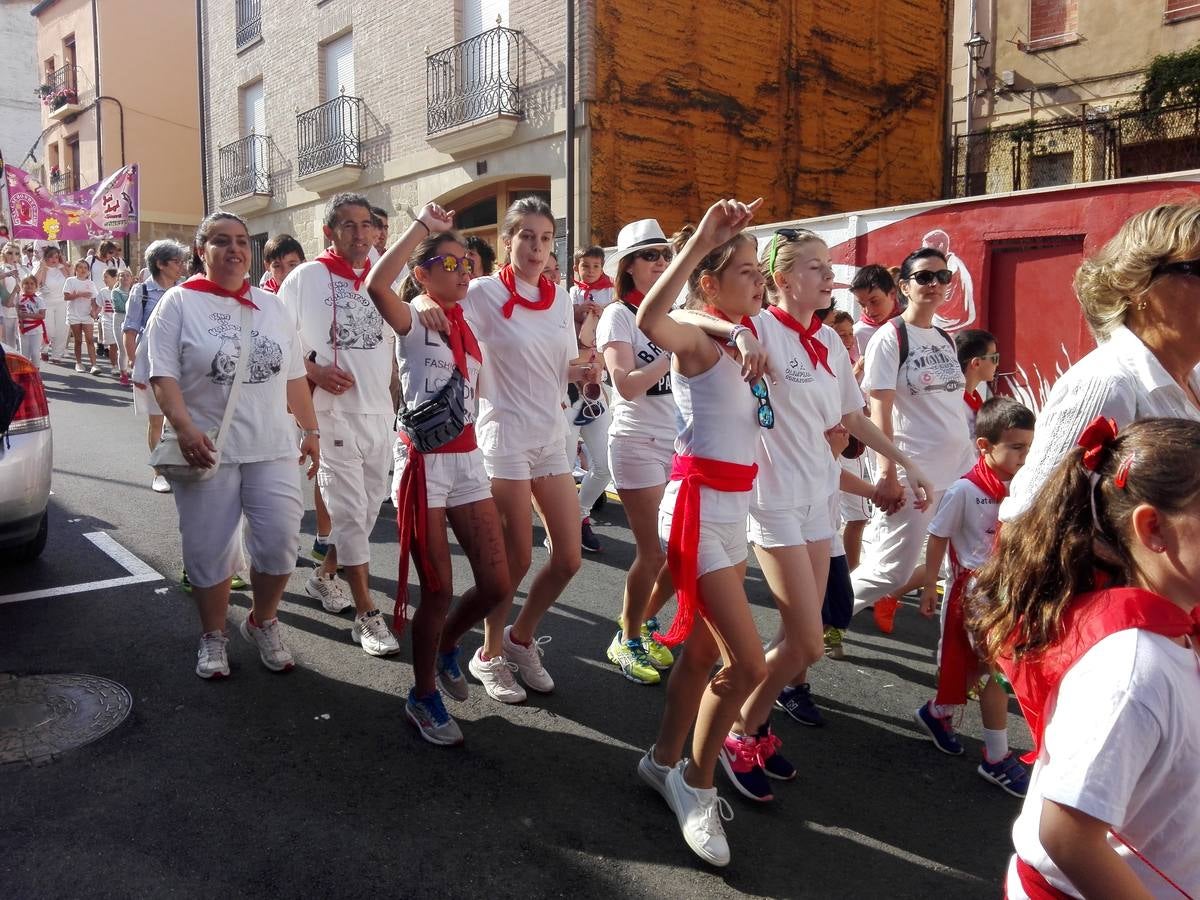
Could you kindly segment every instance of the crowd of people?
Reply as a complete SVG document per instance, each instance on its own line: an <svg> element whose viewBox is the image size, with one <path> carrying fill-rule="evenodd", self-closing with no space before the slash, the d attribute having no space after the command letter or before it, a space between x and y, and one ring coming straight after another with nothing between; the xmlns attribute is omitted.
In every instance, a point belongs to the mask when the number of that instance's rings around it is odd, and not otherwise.
<svg viewBox="0 0 1200 900"><path fill-rule="evenodd" d="M303 506L298 460L315 484L317 529L305 592L333 614L353 609L352 640L373 657L398 653L405 628L411 632L413 676L404 711L423 739L442 746L464 742L444 700L471 696L459 650L465 634L482 623L483 641L464 666L492 700L512 704L554 690L542 621L598 541L589 517L612 483L636 543L606 657L634 684L668 683L660 726L636 773L666 801L688 846L705 862L721 867L731 860L723 823L733 812L714 786L718 767L741 797L763 803L797 774L770 722L775 709L806 725L823 724L806 673L824 654L841 659L854 615L870 607L875 628L890 634L904 594L917 592L919 614L939 622L937 691L912 716L939 752L964 755L954 724L972 696L980 702L984 739L978 775L1023 801L1006 888L1009 897L1174 896L1200 890L1200 856L1187 849L1200 821L1200 658L1196 651L1200 578L1200 374L1200 204L1163 205L1137 215L1079 271L1074 288L1099 345L1056 383L1039 416L1010 397L987 396L1000 359L996 338L981 329L949 334L932 323L953 278L945 254L931 246L857 271L850 288L860 315L836 308L830 248L811 230L779 228L762 244L747 231L761 202L717 201L697 224L668 237L654 218L626 224L612 253L589 246L570 259L569 290L560 282L552 209L535 196L515 201L501 225L503 266L487 243L454 231L454 212L430 202L389 245L387 213L352 193L328 202L323 249L312 261L288 234L269 241L262 284L250 285L251 236L240 217L219 211L204 219L190 248L165 240L150 245L138 281L105 244L69 269L53 248L35 266L16 245L4 247L5 322L33 355L63 356L66 324L74 331L76 370L98 373L89 323L96 320L115 375L131 380L157 470L153 487L175 493L186 574L203 628L195 673L206 680L230 675L225 628L231 588L247 574L254 605L239 629L273 672L295 666L276 612L295 563ZM401 571L390 625L369 591L370 536L381 503L396 504ZM764 644L745 594L748 548L752 547L779 615ZM1035 742L1029 771L1008 746L1008 689L1015 690ZM531 567L535 512L550 549L514 617L514 595ZM454 591L448 528L469 561L473 585ZM410 558L421 597L408 623ZM674 618L665 629L658 617L674 597Z"/></svg>

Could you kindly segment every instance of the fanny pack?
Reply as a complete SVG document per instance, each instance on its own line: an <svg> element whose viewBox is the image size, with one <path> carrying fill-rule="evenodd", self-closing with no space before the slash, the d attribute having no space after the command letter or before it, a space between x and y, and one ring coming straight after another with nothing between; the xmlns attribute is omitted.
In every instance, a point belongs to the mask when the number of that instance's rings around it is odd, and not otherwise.
<svg viewBox="0 0 1200 900"><path fill-rule="evenodd" d="M400 410L397 420L398 428L408 436L417 451L422 453L433 452L454 440L462 434L467 424L467 413L465 397L465 381L458 369L454 368L451 376L446 383L434 396L417 406Z"/></svg>

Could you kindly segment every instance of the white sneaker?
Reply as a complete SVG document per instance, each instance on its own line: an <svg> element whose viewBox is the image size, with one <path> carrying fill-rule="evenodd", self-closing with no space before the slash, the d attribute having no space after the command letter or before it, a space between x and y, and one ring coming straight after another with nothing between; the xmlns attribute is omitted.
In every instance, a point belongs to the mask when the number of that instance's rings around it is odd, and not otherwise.
<svg viewBox="0 0 1200 900"><path fill-rule="evenodd" d="M86 373L87 371L86 367L81 363L74 363L74 368L75 372L80 373Z"/></svg>
<svg viewBox="0 0 1200 900"><path fill-rule="evenodd" d="M666 798L677 817L683 837L694 853L706 862L716 866L726 866L730 861L730 852L722 821L732 821L733 813L727 801L720 797L715 788L697 789L687 785L682 775L688 763L685 758L669 771L665 779Z"/></svg>
<svg viewBox="0 0 1200 900"><path fill-rule="evenodd" d="M277 617L259 625L251 624L249 615L239 626L242 636L256 645L262 662L269 670L276 672L285 672L294 668L294 659L282 641L281 628Z"/></svg>
<svg viewBox="0 0 1200 900"><path fill-rule="evenodd" d="M517 665L500 656L485 661L480 657L481 650L474 653L468 665L469 672L482 683L488 695L499 702L514 704L527 700L526 691L517 683L513 674L517 669Z"/></svg>
<svg viewBox="0 0 1200 900"><path fill-rule="evenodd" d="M156 474L153 479L151 487L153 492L162 493L172 493L172 488L168 480L162 474Z"/></svg>
<svg viewBox="0 0 1200 900"><path fill-rule="evenodd" d="M663 798L667 800L666 777L671 772L671 767L660 764L653 758L654 747L652 746L639 761L637 768L639 777L649 786L658 792Z"/></svg>
<svg viewBox="0 0 1200 900"><path fill-rule="evenodd" d="M327 612L338 614L354 606L352 599L346 595L337 579L335 574L322 575L318 568L306 581L304 589L307 595L321 601L322 606Z"/></svg>
<svg viewBox="0 0 1200 900"><path fill-rule="evenodd" d="M88 372L92 375L99 375L103 374L101 367L98 365L93 365Z"/></svg>
<svg viewBox="0 0 1200 900"><path fill-rule="evenodd" d="M398 642L388 627L381 613L377 609L370 612L357 616L351 629L351 637L354 643L359 644L367 655L379 657L398 653L400 649Z"/></svg>
<svg viewBox="0 0 1200 900"><path fill-rule="evenodd" d="M196 667L196 674L200 677L206 679L216 679L228 677L230 673L226 646L229 640L222 631L214 631L202 634L198 654L198 661Z"/></svg>
<svg viewBox="0 0 1200 900"><path fill-rule="evenodd" d="M522 646L511 639L511 626L507 626L503 633L504 656L516 664L522 680L530 688L541 693L553 692L554 682L541 664L542 647L551 640L551 636L536 637L530 647Z"/></svg>

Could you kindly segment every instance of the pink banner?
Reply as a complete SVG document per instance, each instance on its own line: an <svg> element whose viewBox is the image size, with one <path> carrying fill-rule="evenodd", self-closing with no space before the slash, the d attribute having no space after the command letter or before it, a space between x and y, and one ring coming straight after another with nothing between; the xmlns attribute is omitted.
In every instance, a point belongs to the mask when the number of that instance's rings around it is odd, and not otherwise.
<svg viewBox="0 0 1200 900"><path fill-rule="evenodd" d="M75 192L53 195L32 175L16 167L5 165L4 172L7 189L12 238L19 240L29 239L55 241L88 241L138 233L138 188L137 165L133 164L122 168L99 183Z"/></svg>

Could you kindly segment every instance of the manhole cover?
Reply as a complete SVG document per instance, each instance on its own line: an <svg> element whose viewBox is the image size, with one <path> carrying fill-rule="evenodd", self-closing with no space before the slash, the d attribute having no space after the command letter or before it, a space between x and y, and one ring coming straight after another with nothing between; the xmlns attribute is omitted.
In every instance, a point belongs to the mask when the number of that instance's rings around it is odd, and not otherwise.
<svg viewBox="0 0 1200 900"><path fill-rule="evenodd" d="M0 764L46 762L64 752L90 743L117 727L131 711L132 699L128 691L120 684L98 676L77 674L17 676L0 680Z"/></svg>

